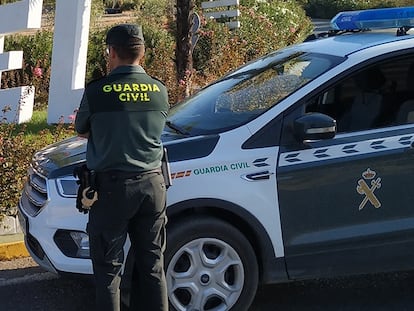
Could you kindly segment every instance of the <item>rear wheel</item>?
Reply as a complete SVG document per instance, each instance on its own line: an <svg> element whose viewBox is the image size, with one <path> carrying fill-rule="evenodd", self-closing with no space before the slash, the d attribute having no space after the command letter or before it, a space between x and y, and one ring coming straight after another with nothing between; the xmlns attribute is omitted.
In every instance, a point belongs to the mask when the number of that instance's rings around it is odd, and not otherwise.
<svg viewBox="0 0 414 311"><path fill-rule="evenodd" d="M258 268L255 254L248 240L235 227L224 221L210 217L201 217L197 218L187 218L173 224L168 229L167 240L167 249L165 255L168 291L171 310L183 311L196 310L204 311L210 310L214 311L237 310L247 310L255 296L258 283Z"/></svg>

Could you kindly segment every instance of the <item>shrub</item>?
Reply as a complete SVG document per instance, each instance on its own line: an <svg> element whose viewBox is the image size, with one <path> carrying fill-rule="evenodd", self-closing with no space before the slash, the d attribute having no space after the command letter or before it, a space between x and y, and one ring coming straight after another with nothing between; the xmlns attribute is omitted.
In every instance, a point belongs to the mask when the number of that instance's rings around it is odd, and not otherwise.
<svg viewBox="0 0 414 311"><path fill-rule="evenodd" d="M23 64L22 69L2 72L1 87L3 88L10 88L25 85L31 85L35 86L35 109L44 108L47 102L49 86L51 65L51 57L53 42L53 33L50 31L39 31L32 35L20 35L6 36L5 39L4 50L8 51L19 50L23 50Z"/></svg>
<svg viewBox="0 0 414 311"><path fill-rule="evenodd" d="M200 37L193 53L195 73L196 77L194 81L200 87L235 68L247 62L280 48L303 40L312 30L311 21L305 15L304 11L293 1L282 1L266 2L244 1L240 7L241 13L241 29L231 31L225 25L212 21L203 21L203 28L199 31Z"/></svg>
<svg viewBox="0 0 414 311"><path fill-rule="evenodd" d="M146 41L146 54L143 66L148 73L149 74L154 77L161 80L166 86L169 91L169 97L170 103L176 103L179 96L179 92L177 92L176 71L175 64L172 58L174 54L175 41L173 36L166 28L160 27L154 27L154 24L149 23L148 20L142 19L141 23L143 27L144 36Z"/></svg>
<svg viewBox="0 0 414 311"><path fill-rule="evenodd" d="M89 36L87 62L86 79L86 83L88 83L92 80L97 79L107 74L107 70L105 54L105 47L104 40L107 29L102 29L90 33Z"/></svg>
<svg viewBox="0 0 414 311"><path fill-rule="evenodd" d="M27 170L34 152L51 143L56 142L68 137L73 136L74 133L72 125L63 124L59 124L55 126L48 126L46 123L46 113L43 113L40 124L36 124L36 117L33 123L24 125L8 124L0 121L0 168L1 172L0 187L0 215L14 215L18 212L16 208L27 174ZM0 112L0 116L3 117L4 113L7 108L3 108ZM29 126L34 124L36 128L33 133Z"/></svg>
<svg viewBox="0 0 414 311"><path fill-rule="evenodd" d="M317 18L327 18L329 19L335 16L338 12L342 11L355 10L360 10L370 8L400 7L406 6L410 6L414 5L414 0L347 0L340 0L336 1L328 0L305 0L304 7L308 15Z"/></svg>
<svg viewBox="0 0 414 311"><path fill-rule="evenodd" d="M25 145L23 132L13 133L14 129L12 125L0 124L0 165L2 173L1 176L1 181L0 202L3 202L0 206L0 214L15 215L17 211L16 208L19 196L24 183L24 179L26 175L27 165L30 162L33 151L30 147Z"/></svg>
<svg viewBox="0 0 414 311"><path fill-rule="evenodd" d="M174 63L171 57L174 55L174 39L166 28L155 27L148 19L140 19L138 16L137 19L143 28L143 32L146 43L146 49L145 60L142 65L150 75L160 80L166 85L169 90L170 103L175 103L179 94L176 91L176 76ZM107 29L101 29L90 34L89 41L86 80L89 82L94 79L100 78L107 73L106 61L104 55L104 40Z"/></svg>

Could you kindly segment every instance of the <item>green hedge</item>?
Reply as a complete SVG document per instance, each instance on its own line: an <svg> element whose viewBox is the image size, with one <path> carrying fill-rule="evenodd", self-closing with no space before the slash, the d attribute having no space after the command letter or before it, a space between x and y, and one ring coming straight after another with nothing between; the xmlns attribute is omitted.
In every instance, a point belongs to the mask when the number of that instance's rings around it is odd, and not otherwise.
<svg viewBox="0 0 414 311"><path fill-rule="evenodd" d="M31 85L35 86L36 93L35 96L35 109L44 107L48 99L48 95L51 65L51 58L53 39L53 33L49 31L40 31L33 35L23 35L5 36L4 51L22 50L24 59L23 68L20 70L6 71L2 73L1 86L3 88L10 88L23 85Z"/></svg>
<svg viewBox="0 0 414 311"><path fill-rule="evenodd" d="M302 3L308 15L314 18L324 18L329 19L335 16L339 11L359 10L371 8L401 7L408 6L414 6L414 0L348 0L303 0Z"/></svg>
<svg viewBox="0 0 414 311"><path fill-rule="evenodd" d="M72 125L62 124L51 126L46 124L46 111L35 112L31 122L27 124L20 125L0 123L0 198L0 221L2 215L16 215L17 211L17 204L26 179L28 166L31 161L33 153L48 144L53 143L74 135L74 131ZM1 119L3 111L0 111L0 119Z"/></svg>

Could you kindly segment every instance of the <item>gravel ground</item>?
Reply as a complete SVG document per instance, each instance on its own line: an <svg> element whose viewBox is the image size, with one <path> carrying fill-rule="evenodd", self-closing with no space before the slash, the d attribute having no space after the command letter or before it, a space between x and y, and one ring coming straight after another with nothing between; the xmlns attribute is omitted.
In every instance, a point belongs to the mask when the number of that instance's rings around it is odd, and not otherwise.
<svg viewBox="0 0 414 311"><path fill-rule="evenodd" d="M44 269L40 268L34 260L30 257L21 258L8 261L0 261L0 286L2 281L6 281L12 278L16 278L23 277L29 274L32 274L45 272Z"/></svg>
<svg viewBox="0 0 414 311"><path fill-rule="evenodd" d="M10 270L22 268L37 267L38 267L37 263L30 257L25 257L23 258L16 259L9 261L0 261L0 277L3 272L5 272L2 270Z"/></svg>

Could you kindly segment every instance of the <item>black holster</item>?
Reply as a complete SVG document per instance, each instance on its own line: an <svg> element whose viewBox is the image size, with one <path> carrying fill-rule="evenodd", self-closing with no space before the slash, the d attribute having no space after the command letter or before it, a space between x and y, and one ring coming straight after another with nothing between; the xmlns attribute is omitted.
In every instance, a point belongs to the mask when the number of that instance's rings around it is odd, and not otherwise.
<svg viewBox="0 0 414 311"><path fill-rule="evenodd" d="M76 208L82 213L87 213L90 209L93 204L97 199L96 174L94 170L89 170L85 164L82 165L77 167L76 166L73 172L74 177L78 179L77 183L79 184L78 192L77 193Z"/></svg>
<svg viewBox="0 0 414 311"><path fill-rule="evenodd" d="M165 183L167 190L172 184L171 173L170 168L167 150L165 147L163 150L163 156L161 162L161 166L162 174L164 178Z"/></svg>

